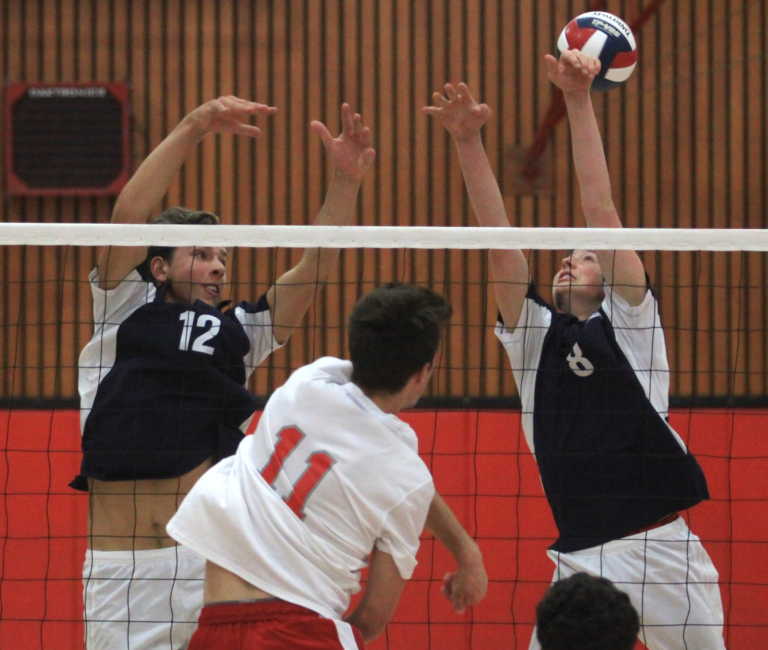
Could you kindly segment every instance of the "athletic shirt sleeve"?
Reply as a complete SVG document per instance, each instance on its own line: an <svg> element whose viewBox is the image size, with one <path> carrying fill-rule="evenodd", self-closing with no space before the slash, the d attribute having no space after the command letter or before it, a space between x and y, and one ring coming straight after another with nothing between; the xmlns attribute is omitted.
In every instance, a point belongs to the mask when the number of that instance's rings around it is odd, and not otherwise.
<svg viewBox="0 0 768 650"><path fill-rule="evenodd" d="M250 345L248 354L244 357L246 380L258 366L274 351L282 347L274 336L269 305L265 295L256 302L241 301L231 310L232 314L242 326L249 340Z"/></svg>
<svg viewBox="0 0 768 650"><path fill-rule="evenodd" d="M660 415L666 418L668 414L669 369L664 332L662 326L657 301L651 290L647 290L640 304L632 306L618 293L606 285L602 309L612 326L617 343L634 371L649 400Z"/></svg>
<svg viewBox="0 0 768 650"><path fill-rule="evenodd" d="M406 495L402 501L389 511L383 525L382 533L375 543L377 549L388 554L393 558L401 577L405 580L410 579L417 563L416 556L419 546L419 541L435 491L433 482L430 480Z"/></svg>
<svg viewBox="0 0 768 650"><path fill-rule="evenodd" d="M100 325L119 324L138 308L154 299L156 290L153 284L144 280L135 268L123 278L118 285L110 289L104 289L99 286L100 278L97 266L91 270L88 277L92 295L93 315L94 324L97 329Z"/></svg>
<svg viewBox="0 0 768 650"><path fill-rule="evenodd" d="M543 302L537 293L535 288L532 284L524 301L518 321L514 328L509 328L500 320L496 323L495 334L503 346L509 360L521 401L521 413L523 429L530 451L534 451L533 436L533 415L537 372L544 342L552 321L552 312L550 307Z"/></svg>
<svg viewBox="0 0 768 650"><path fill-rule="evenodd" d="M156 290L153 284L145 281L135 268L116 287L109 289L104 289L99 286L100 277L97 268L93 268L89 275L89 281L92 297L94 331L92 337L84 347L79 357L78 387L81 399L80 419L82 431L93 404L96 392L101 381L110 371L115 363L117 331L119 327L133 312L154 299Z"/></svg>

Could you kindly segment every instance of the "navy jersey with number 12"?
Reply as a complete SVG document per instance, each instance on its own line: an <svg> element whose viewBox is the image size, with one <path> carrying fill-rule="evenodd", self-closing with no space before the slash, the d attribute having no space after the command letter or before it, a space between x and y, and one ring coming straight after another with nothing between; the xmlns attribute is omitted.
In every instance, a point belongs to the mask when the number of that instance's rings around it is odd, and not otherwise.
<svg viewBox="0 0 768 650"><path fill-rule="evenodd" d="M80 473L71 486L87 490L87 477L102 480L135 480L176 477L188 472L208 458L216 459L233 454L242 436L238 426L253 412L256 402L244 385L251 371L279 346L273 336L268 304L263 296L257 303L243 302L224 310L197 301L191 305L164 301L164 291L134 270L113 289L103 291L98 284L98 272L94 268L89 277L93 298L94 333L79 358L79 381L83 459Z"/></svg>

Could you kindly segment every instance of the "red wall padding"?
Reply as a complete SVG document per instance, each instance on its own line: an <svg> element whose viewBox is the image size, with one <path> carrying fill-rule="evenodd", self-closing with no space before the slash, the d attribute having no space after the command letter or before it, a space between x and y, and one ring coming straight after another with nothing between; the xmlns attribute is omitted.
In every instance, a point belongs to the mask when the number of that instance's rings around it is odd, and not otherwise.
<svg viewBox="0 0 768 650"><path fill-rule="evenodd" d="M549 582L552 568L544 552L555 533L533 462L519 430L519 413L508 411L413 411L403 416L418 431L425 460L431 465L437 486L468 529L481 541L491 582L486 600L462 616L453 614L439 591L443 574L452 569L450 557L430 540L423 540L418 568L384 637L370 646L379 650L527 648L535 603ZM79 464L78 412L63 411L0 411L0 560L0 648L67 650L82 647L80 571L85 543L86 497L66 487ZM677 410L671 422L695 452L707 475L712 499L687 513L692 528L702 539L719 569L727 623L728 647L739 650L768 648L768 515L768 412L760 410Z"/></svg>

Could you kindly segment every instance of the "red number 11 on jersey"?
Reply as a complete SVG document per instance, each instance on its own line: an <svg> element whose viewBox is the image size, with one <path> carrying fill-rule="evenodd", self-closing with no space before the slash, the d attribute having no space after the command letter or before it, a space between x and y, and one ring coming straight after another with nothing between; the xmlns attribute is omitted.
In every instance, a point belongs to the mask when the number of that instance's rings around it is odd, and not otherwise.
<svg viewBox="0 0 768 650"><path fill-rule="evenodd" d="M303 519L305 515L304 508L306 501L322 479L330 470L335 461L327 452L316 451L308 456L306 460L307 468L294 484L291 492L284 500L297 516ZM292 426L281 429L278 433L275 448L269 460L261 471L262 478L274 488L274 483L287 458L301 442L305 436L298 428Z"/></svg>

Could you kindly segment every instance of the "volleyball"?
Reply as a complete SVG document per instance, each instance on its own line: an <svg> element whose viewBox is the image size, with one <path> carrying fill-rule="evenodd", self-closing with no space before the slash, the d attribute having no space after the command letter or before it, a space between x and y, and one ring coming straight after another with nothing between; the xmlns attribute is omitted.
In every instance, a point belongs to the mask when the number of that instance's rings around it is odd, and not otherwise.
<svg viewBox="0 0 768 650"><path fill-rule="evenodd" d="M629 26L622 20L613 14L602 11L591 11L579 15L570 21L562 30L557 41L557 48L560 54L569 49L577 49L600 60L602 68L591 84L593 90L606 90L620 85L627 81L636 66L638 53L634 36Z"/></svg>

